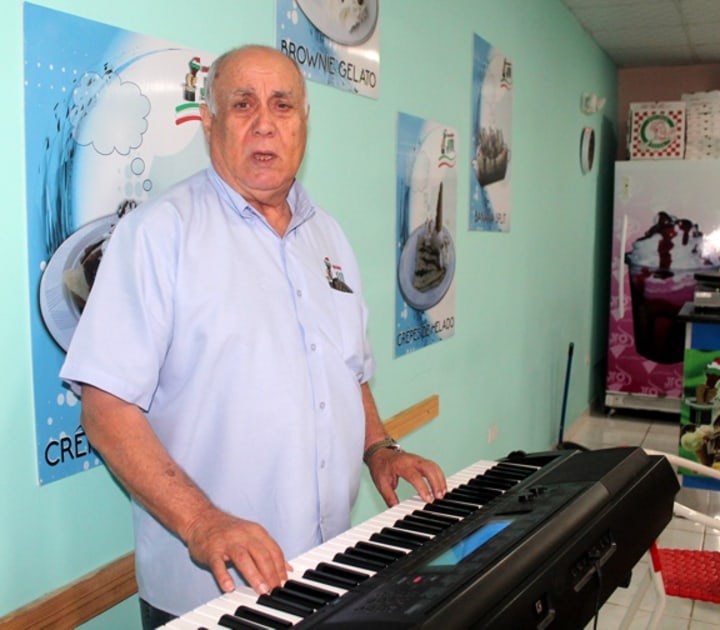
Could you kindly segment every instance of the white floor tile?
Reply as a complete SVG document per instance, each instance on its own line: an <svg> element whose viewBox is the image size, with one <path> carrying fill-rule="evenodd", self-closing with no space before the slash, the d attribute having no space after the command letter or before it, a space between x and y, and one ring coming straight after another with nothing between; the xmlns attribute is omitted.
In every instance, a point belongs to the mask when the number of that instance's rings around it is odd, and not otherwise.
<svg viewBox="0 0 720 630"><path fill-rule="evenodd" d="M720 627L720 604L716 604L707 602L696 601L694 605L693 610L693 614L692 616L694 621L700 621L715 624L715 627Z"/></svg>

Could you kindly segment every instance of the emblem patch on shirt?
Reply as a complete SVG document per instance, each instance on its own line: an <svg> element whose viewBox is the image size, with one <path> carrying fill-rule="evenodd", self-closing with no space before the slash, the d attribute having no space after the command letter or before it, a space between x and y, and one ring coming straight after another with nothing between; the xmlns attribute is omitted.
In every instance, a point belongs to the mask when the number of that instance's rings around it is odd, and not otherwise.
<svg viewBox="0 0 720 630"><path fill-rule="evenodd" d="M326 269L326 274L330 287L341 292L353 293L352 289L345 283L341 266L332 263L329 257L325 257L324 261Z"/></svg>

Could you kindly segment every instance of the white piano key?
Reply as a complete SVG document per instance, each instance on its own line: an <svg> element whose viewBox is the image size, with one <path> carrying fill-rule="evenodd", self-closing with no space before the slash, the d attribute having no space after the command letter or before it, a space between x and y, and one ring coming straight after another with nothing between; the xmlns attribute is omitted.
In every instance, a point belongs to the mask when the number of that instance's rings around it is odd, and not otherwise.
<svg viewBox="0 0 720 630"><path fill-rule="evenodd" d="M180 617L160 627L167 630L196 630L202 626L206 627L205 622L197 620L196 617L197 613L194 611Z"/></svg>
<svg viewBox="0 0 720 630"><path fill-rule="evenodd" d="M290 622L296 625L303 618L290 613L257 603L258 595L251 590L251 594L237 590L228 594L227 601L231 601L235 604L231 610L225 610L220 615L224 613L234 614L236 608L242 605L252 609Z"/></svg>
<svg viewBox="0 0 720 630"><path fill-rule="evenodd" d="M219 617L215 612L208 604L202 606L181 617L182 620L190 621L194 626L194 630L201 627L207 628L209 630L219 630L223 628L217 624Z"/></svg>

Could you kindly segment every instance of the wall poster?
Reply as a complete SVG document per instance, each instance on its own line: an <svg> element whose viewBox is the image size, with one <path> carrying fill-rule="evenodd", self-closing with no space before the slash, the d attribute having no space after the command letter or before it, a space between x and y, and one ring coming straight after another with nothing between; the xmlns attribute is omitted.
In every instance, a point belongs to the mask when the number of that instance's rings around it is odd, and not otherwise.
<svg viewBox="0 0 720 630"><path fill-rule="evenodd" d="M700 464L720 470L720 350L710 351L687 347L684 352L683 371L683 397L681 401L680 431L678 455ZM700 475L693 471L681 468L680 472L684 475L683 485L708 490L720 490L720 481Z"/></svg>
<svg viewBox="0 0 720 630"><path fill-rule="evenodd" d="M511 172L512 106L513 96L512 63L505 55L475 34L473 42L472 126L471 151L470 211L469 226L471 230L502 232L510 232Z"/></svg>
<svg viewBox="0 0 720 630"><path fill-rule="evenodd" d="M350 92L377 99L379 94L379 0L277 0L276 11L277 18L276 47L299 64L307 79Z"/></svg>
<svg viewBox="0 0 720 630"><path fill-rule="evenodd" d="M394 356L401 356L452 336L455 329L455 284L454 279L456 260L455 243L457 194L456 153L457 131L453 128L399 112L397 127L396 256L397 275Z"/></svg>
<svg viewBox="0 0 720 630"><path fill-rule="evenodd" d="M51 482L102 464L98 455L92 450L81 427L79 401L57 376L66 350L92 284L107 239L115 224L138 204L209 164L199 114L205 73L213 58L208 54L27 3L24 9L25 111L28 254L36 449L39 484Z"/></svg>

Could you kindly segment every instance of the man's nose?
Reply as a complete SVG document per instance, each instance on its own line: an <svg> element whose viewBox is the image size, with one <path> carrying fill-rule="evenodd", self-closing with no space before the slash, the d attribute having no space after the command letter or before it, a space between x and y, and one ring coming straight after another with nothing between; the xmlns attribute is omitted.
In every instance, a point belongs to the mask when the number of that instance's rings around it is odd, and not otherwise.
<svg viewBox="0 0 720 630"><path fill-rule="evenodd" d="M253 122L253 129L254 133L261 135L273 134L275 127L275 123L269 108L263 107L258 107L255 118Z"/></svg>

